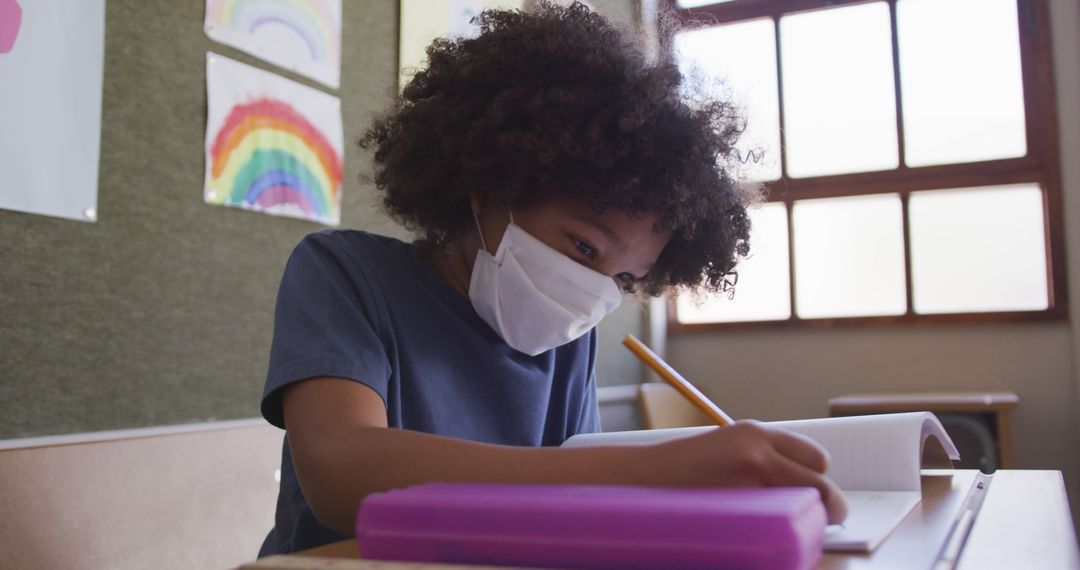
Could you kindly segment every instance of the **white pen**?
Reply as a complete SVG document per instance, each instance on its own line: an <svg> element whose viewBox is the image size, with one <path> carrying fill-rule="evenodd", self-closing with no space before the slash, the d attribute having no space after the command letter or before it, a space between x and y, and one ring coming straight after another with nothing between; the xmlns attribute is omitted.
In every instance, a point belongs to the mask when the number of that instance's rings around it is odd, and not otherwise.
<svg viewBox="0 0 1080 570"><path fill-rule="evenodd" d="M992 475L978 473L974 484L967 495L943 545L932 567L933 570L950 570L954 569L969 535L987 492L992 479Z"/></svg>

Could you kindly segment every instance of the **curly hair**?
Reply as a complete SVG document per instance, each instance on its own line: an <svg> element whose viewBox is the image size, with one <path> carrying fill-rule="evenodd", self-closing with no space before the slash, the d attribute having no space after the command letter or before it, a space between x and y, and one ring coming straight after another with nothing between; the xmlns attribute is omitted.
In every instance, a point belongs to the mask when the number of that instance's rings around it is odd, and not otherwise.
<svg viewBox="0 0 1080 570"><path fill-rule="evenodd" d="M634 288L653 296L670 289L725 291L733 284L738 257L747 256L750 224L746 209L754 196L739 189L733 176L739 156L735 144L746 123L731 101L695 97L674 62L648 63L631 37L579 3L564 7L542 2L534 12L487 10L474 19L482 32L474 38L436 39L427 49L429 65L412 77L388 114L376 120L360 141L361 148L374 148L374 180L389 214L417 234L422 251L429 252L474 228L468 196L522 208L560 196L584 201L597 213L614 207L636 218L651 212L659 217L657 231L672 231L672 238L649 273Z"/></svg>

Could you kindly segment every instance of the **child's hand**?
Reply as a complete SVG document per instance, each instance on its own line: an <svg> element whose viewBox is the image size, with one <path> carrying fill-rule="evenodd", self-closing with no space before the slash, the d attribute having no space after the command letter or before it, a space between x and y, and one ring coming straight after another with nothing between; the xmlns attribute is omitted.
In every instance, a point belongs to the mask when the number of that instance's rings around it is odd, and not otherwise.
<svg viewBox="0 0 1080 570"><path fill-rule="evenodd" d="M752 421L740 421L734 425L697 436L642 448L650 456L647 463L653 474L667 480L655 482L661 484L704 486L808 486L819 490L829 515L829 523L838 523L846 517L847 506L840 488L824 475L828 464L828 455L817 443L804 436L769 427Z"/></svg>

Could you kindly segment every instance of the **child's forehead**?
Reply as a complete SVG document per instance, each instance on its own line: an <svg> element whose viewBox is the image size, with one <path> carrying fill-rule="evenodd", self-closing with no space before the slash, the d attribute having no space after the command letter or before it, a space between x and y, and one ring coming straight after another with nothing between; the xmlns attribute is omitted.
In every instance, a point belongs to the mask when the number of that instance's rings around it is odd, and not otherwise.
<svg viewBox="0 0 1080 570"><path fill-rule="evenodd" d="M655 231L659 227L660 215L655 212L636 212L614 207L607 207L598 211L584 200L569 198L560 198L542 202L533 207L535 218L547 223L566 222L590 226L612 241L631 241L636 238L651 234L664 233Z"/></svg>
<svg viewBox="0 0 1080 570"><path fill-rule="evenodd" d="M632 211L614 206L599 207L591 203L587 199L568 196L554 196L540 201L529 208L538 210L541 214L560 217L570 217L578 219L603 220L613 223L632 223L647 219L656 220L660 216L654 212L646 212Z"/></svg>

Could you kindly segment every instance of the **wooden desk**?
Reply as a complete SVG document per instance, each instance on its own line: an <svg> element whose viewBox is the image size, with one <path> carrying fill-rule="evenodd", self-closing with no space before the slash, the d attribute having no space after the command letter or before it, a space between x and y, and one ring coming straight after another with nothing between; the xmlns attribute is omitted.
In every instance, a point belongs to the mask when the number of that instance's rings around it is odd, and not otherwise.
<svg viewBox="0 0 1080 570"><path fill-rule="evenodd" d="M1080 556L1061 474L1054 471L997 470L957 566L959 570L1036 568L1071 569L1080 568ZM946 538L962 501L970 488L976 472L972 470L925 470L922 478L923 500L877 550L867 556L826 553L819 568L831 570L870 568L930 568Z"/></svg>
<svg viewBox="0 0 1080 570"><path fill-rule="evenodd" d="M999 470L995 475L960 559L958 570L1014 569L1019 568L1080 569L1080 556L1061 474L1056 471ZM923 475L923 500L876 551L868 555L826 553L819 567L824 570L875 568L927 569L931 567L947 535L955 516L975 477L974 470L926 470ZM355 540L348 540L296 553L296 557L360 558Z"/></svg>

